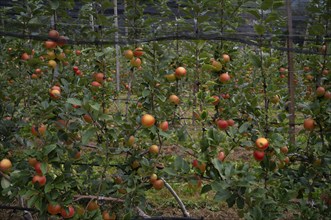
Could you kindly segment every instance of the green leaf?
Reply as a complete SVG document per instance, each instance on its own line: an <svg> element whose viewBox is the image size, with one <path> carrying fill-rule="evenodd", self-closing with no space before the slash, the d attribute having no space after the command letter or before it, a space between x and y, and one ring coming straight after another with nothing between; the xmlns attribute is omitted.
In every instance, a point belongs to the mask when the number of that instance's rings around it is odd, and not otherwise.
<svg viewBox="0 0 331 220"><path fill-rule="evenodd" d="M50 3L49 1L52 10L57 10L59 6L59 1L57 0L50 0Z"/></svg>
<svg viewBox="0 0 331 220"><path fill-rule="evenodd" d="M145 97L149 96L150 94L150 90L145 90L142 92L142 96Z"/></svg>
<svg viewBox="0 0 331 220"><path fill-rule="evenodd" d="M48 167L47 163L43 162L42 164L41 162L41 170L43 175L45 175L47 172L47 165Z"/></svg>
<svg viewBox="0 0 331 220"><path fill-rule="evenodd" d="M92 137L94 136L98 129L94 127L92 127L93 128L89 128L87 131L86 130L82 136L82 144L87 144L88 142L91 138Z"/></svg>
<svg viewBox="0 0 331 220"><path fill-rule="evenodd" d="M101 104L99 103L92 103L94 104L90 104L90 107L96 111L99 111L101 107Z"/></svg>
<svg viewBox="0 0 331 220"><path fill-rule="evenodd" d="M263 65L262 64L260 57L254 54L251 54L249 58L250 58L251 61L254 66L259 68Z"/></svg>
<svg viewBox="0 0 331 220"><path fill-rule="evenodd" d="M205 64L203 65L202 66L202 70L205 71L210 71L214 70L214 66L213 66L209 64Z"/></svg>
<svg viewBox="0 0 331 220"><path fill-rule="evenodd" d="M47 155L54 150L57 146L54 144L52 145L47 145L44 149L45 155Z"/></svg>
<svg viewBox="0 0 331 220"><path fill-rule="evenodd" d="M238 133L243 133L247 131L250 125L250 123L248 122L246 122L240 126L238 131L240 132Z"/></svg>
<svg viewBox="0 0 331 220"><path fill-rule="evenodd" d="M227 190L222 189L216 193L214 197L214 200L217 202L224 201L228 199L229 197L230 199L231 193Z"/></svg>
<svg viewBox="0 0 331 220"><path fill-rule="evenodd" d="M3 177L2 176L1 183L1 187L4 189L8 188L10 185L10 181Z"/></svg>
<svg viewBox="0 0 331 220"><path fill-rule="evenodd" d="M262 5L261 3L261 8L262 10L266 10L271 9L271 8L273 5L273 0L263 0Z"/></svg>
<svg viewBox="0 0 331 220"><path fill-rule="evenodd" d="M261 17L258 11L256 10L248 10L247 12L254 16L255 16L255 18L259 20Z"/></svg>
<svg viewBox="0 0 331 220"><path fill-rule="evenodd" d="M208 192L212 190L212 189L211 185L207 184L208 185L204 185L201 190L201 194L207 193Z"/></svg>
<svg viewBox="0 0 331 220"><path fill-rule="evenodd" d="M29 208L33 207L34 204L37 199L38 199L39 195L35 195L31 197L32 198L27 199L27 205Z"/></svg>
<svg viewBox="0 0 331 220"><path fill-rule="evenodd" d="M81 106L82 104L83 103L79 100L75 98L68 98L67 101L67 103L74 105L76 105Z"/></svg>
<svg viewBox="0 0 331 220"><path fill-rule="evenodd" d="M163 171L172 176L176 176L177 175L176 171L169 167L167 167L163 169Z"/></svg>
<svg viewBox="0 0 331 220"><path fill-rule="evenodd" d="M237 206L239 209L243 209L244 208L244 204L245 204L244 198L239 196L236 201Z"/></svg>
<svg viewBox="0 0 331 220"><path fill-rule="evenodd" d="M205 110L201 113L201 116L200 116L202 120L205 120L207 118L208 114Z"/></svg>
<svg viewBox="0 0 331 220"><path fill-rule="evenodd" d="M255 24L254 27L255 32L260 35L263 35L265 32L265 27L263 25L259 24Z"/></svg>

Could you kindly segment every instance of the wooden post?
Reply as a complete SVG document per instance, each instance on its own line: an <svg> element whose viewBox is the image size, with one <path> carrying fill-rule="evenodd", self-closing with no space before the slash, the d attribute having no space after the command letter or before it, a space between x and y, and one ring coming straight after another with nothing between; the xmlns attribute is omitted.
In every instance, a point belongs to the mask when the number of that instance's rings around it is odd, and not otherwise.
<svg viewBox="0 0 331 220"><path fill-rule="evenodd" d="M293 37L292 17L291 4L291 0L286 0L287 18L287 27L288 31L287 46L288 52L287 50L288 62L288 81L289 103L289 142L291 146L295 145L295 94L294 73L294 63L292 48L293 50L293 42L292 35Z"/></svg>
<svg viewBox="0 0 331 220"><path fill-rule="evenodd" d="M119 38L118 29L118 19L117 0L113 0L114 8L114 25L116 30L115 33L115 39L116 57L116 91L119 92L120 90L120 55L120 48L118 42Z"/></svg>

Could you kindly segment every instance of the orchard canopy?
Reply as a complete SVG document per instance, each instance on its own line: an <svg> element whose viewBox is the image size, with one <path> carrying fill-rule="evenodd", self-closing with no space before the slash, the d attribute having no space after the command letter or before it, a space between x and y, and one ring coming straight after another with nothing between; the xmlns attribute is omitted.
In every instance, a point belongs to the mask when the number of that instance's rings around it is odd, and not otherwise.
<svg viewBox="0 0 331 220"><path fill-rule="evenodd" d="M331 212L331 73L331 0L99 0L93 1L75 0L7 0L0 3L0 219L212 219L328 219Z"/></svg>

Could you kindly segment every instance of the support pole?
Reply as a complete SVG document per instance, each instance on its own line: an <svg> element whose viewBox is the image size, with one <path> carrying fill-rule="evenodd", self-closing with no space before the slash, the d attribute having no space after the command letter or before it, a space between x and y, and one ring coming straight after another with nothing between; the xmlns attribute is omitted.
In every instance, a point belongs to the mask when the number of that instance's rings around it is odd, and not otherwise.
<svg viewBox="0 0 331 220"><path fill-rule="evenodd" d="M293 42L292 35L293 37L292 17L291 4L291 0L286 0L287 18L287 25L288 33L287 46L288 52L287 50L288 62L288 82L289 104L289 142L291 146L295 145L295 94L294 73L294 63L292 48L293 50Z"/></svg>
<svg viewBox="0 0 331 220"><path fill-rule="evenodd" d="M118 29L118 10L117 0L113 0L114 8L114 25L116 30L115 33L115 39L116 57L116 91L119 92L120 92L120 57L120 48L118 42L119 38Z"/></svg>

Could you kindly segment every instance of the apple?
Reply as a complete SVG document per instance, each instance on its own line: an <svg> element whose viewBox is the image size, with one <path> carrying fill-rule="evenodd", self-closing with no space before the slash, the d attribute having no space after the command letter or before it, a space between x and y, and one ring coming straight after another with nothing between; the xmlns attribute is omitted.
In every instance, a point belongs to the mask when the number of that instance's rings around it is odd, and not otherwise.
<svg viewBox="0 0 331 220"><path fill-rule="evenodd" d="M98 83L103 83L104 79L105 79L105 75L102 73L97 73L93 75L95 76L94 77L95 81L100 82Z"/></svg>
<svg viewBox="0 0 331 220"><path fill-rule="evenodd" d="M38 163L37 159L35 158L30 157L29 159L28 157L28 162L30 166L34 167L36 163Z"/></svg>
<svg viewBox="0 0 331 220"><path fill-rule="evenodd" d="M326 91L324 95L324 98L328 100L330 100L331 98L331 92L330 91Z"/></svg>
<svg viewBox="0 0 331 220"><path fill-rule="evenodd" d="M84 114L83 116L83 120L84 118L85 122L90 123L94 122L93 121L92 117L88 114Z"/></svg>
<svg viewBox="0 0 331 220"><path fill-rule="evenodd" d="M143 49L139 47L135 49L133 53L133 54L135 57L139 57L143 55Z"/></svg>
<svg viewBox="0 0 331 220"><path fill-rule="evenodd" d="M159 190L161 190L164 186L164 181L160 179L159 180L155 180L153 183L153 185L154 189Z"/></svg>
<svg viewBox="0 0 331 220"><path fill-rule="evenodd" d="M46 183L46 176L40 175L35 175L32 180L33 184L37 183L37 181L40 186L44 186Z"/></svg>
<svg viewBox="0 0 331 220"><path fill-rule="evenodd" d="M56 42L55 42L51 40L48 40L44 42L44 47L47 49L53 49L57 46Z"/></svg>
<svg viewBox="0 0 331 220"><path fill-rule="evenodd" d="M275 104L279 103L280 99L280 96L278 95L276 95L272 97L271 100L272 103Z"/></svg>
<svg viewBox="0 0 331 220"><path fill-rule="evenodd" d="M287 76L284 74L280 74L280 78L285 78Z"/></svg>
<svg viewBox="0 0 331 220"><path fill-rule="evenodd" d="M229 119L227 120L228 126L234 126L235 122L233 119Z"/></svg>
<svg viewBox="0 0 331 220"><path fill-rule="evenodd" d="M92 89L93 88L98 88L102 86L99 82L95 81L91 82Z"/></svg>
<svg viewBox="0 0 331 220"><path fill-rule="evenodd" d="M61 96L61 94L59 90L56 90L54 89L50 91L50 94L51 98L55 99L59 99Z"/></svg>
<svg viewBox="0 0 331 220"><path fill-rule="evenodd" d="M259 150L264 150L268 148L269 144L268 140L266 139L267 138L262 137L258 138L255 142L255 144Z"/></svg>
<svg viewBox="0 0 331 220"><path fill-rule="evenodd" d="M42 71L40 68L36 68L38 69L35 69L34 73L38 75L39 75L43 72Z"/></svg>
<svg viewBox="0 0 331 220"><path fill-rule="evenodd" d="M21 55L21 59L24 60L29 60L30 59L30 55L26 54L28 53L24 53Z"/></svg>
<svg viewBox="0 0 331 220"><path fill-rule="evenodd" d="M134 56L133 51L131 50L125 50L123 54L124 54L124 57L131 60Z"/></svg>
<svg viewBox="0 0 331 220"><path fill-rule="evenodd" d="M290 162L290 161L289 157L285 157L283 161L284 161L285 164L289 164Z"/></svg>
<svg viewBox="0 0 331 220"><path fill-rule="evenodd" d="M255 160L260 161L262 161L264 157L265 154L264 151L259 151L257 150L253 152L253 157L254 155Z"/></svg>
<svg viewBox="0 0 331 220"><path fill-rule="evenodd" d="M304 72L309 72L310 71L310 67L306 66L304 68Z"/></svg>
<svg viewBox="0 0 331 220"><path fill-rule="evenodd" d="M152 183L153 184L158 178L156 174L155 173L151 175L149 180L151 184Z"/></svg>
<svg viewBox="0 0 331 220"><path fill-rule="evenodd" d="M172 74L166 74L164 77L170 82L174 82L176 80L176 76L173 72Z"/></svg>
<svg viewBox="0 0 331 220"><path fill-rule="evenodd" d="M75 208L76 212L78 216L83 216L85 213L85 208L80 205L76 205Z"/></svg>
<svg viewBox="0 0 331 220"><path fill-rule="evenodd" d="M149 149L149 153L154 154L158 154L159 152L159 147L156 145L151 145Z"/></svg>
<svg viewBox="0 0 331 220"><path fill-rule="evenodd" d="M133 146L133 145L135 141L135 137L132 135L128 138L127 143L128 146Z"/></svg>
<svg viewBox="0 0 331 220"><path fill-rule="evenodd" d="M222 98L225 99L229 99L230 97L231 96L227 93L228 94L221 94Z"/></svg>
<svg viewBox="0 0 331 220"><path fill-rule="evenodd" d="M217 125L219 129L224 130L226 130L228 126L228 122L225 120L220 119L220 120L217 121Z"/></svg>
<svg viewBox="0 0 331 220"><path fill-rule="evenodd" d="M87 206L87 210L89 211L93 211L99 209L99 205L98 205L97 201L93 200L94 201L90 201Z"/></svg>
<svg viewBox="0 0 331 220"><path fill-rule="evenodd" d="M146 114L142 116L141 121L142 125L147 128L148 128L152 127L155 123L155 119L152 115L148 114Z"/></svg>
<svg viewBox="0 0 331 220"><path fill-rule="evenodd" d="M31 131L32 135L37 136L44 136L46 131L46 127L47 128L44 124L42 124L38 127L34 126L34 124L31 128Z"/></svg>
<svg viewBox="0 0 331 220"><path fill-rule="evenodd" d="M63 60L67 57L66 56L64 52L62 52L57 55L56 56L57 59L62 61Z"/></svg>
<svg viewBox="0 0 331 220"><path fill-rule="evenodd" d="M75 53L78 57L79 56L81 55L81 51L80 50L76 50Z"/></svg>
<svg viewBox="0 0 331 220"><path fill-rule="evenodd" d="M11 161L9 159L5 158L1 160L0 163L0 170L4 172L9 171L11 169L12 165Z"/></svg>
<svg viewBox="0 0 331 220"><path fill-rule="evenodd" d="M316 93L317 97L321 97L324 96L325 92L325 88L321 86L320 86L316 89Z"/></svg>
<svg viewBox="0 0 331 220"><path fill-rule="evenodd" d="M56 61L54 60L50 60L48 61L48 65L51 69L52 67L54 70L57 65Z"/></svg>
<svg viewBox="0 0 331 220"><path fill-rule="evenodd" d="M197 159L194 159L192 162L192 166L196 168L199 166L199 163Z"/></svg>
<svg viewBox="0 0 331 220"><path fill-rule="evenodd" d="M74 159L78 160L79 159L80 159L82 153L80 152L82 151L77 151L74 156Z"/></svg>
<svg viewBox="0 0 331 220"><path fill-rule="evenodd" d="M58 41L57 42L58 46L62 47L63 46L67 43L68 39L67 37L63 36L59 36ZM66 54L69 54L67 53L69 52L65 51Z"/></svg>
<svg viewBox="0 0 331 220"><path fill-rule="evenodd" d="M78 71L75 71L75 75L80 76L84 75L83 74L80 70L76 70Z"/></svg>
<svg viewBox="0 0 331 220"><path fill-rule="evenodd" d="M211 65L212 65L215 71L220 71L222 68L222 64L219 62L215 60L213 60Z"/></svg>
<svg viewBox="0 0 331 220"><path fill-rule="evenodd" d="M220 73L219 80L223 83L225 83L229 81L230 79L230 75L227 73L222 73L221 75Z"/></svg>
<svg viewBox="0 0 331 220"><path fill-rule="evenodd" d="M280 73L285 73L286 72L286 68L282 67L280 67L279 70Z"/></svg>
<svg viewBox="0 0 331 220"><path fill-rule="evenodd" d="M50 30L48 34L48 37L51 38L56 39L60 37L58 36L60 36L58 31L54 30Z"/></svg>
<svg viewBox="0 0 331 220"><path fill-rule="evenodd" d="M140 58L132 58L130 61L131 66L136 67L140 67L142 62Z"/></svg>
<svg viewBox="0 0 331 220"><path fill-rule="evenodd" d="M227 54L223 54L222 57L223 57L223 61L226 63L230 61L230 56Z"/></svg>
<svg viewBox="0 0 331 220"><path fill-rule="evenodd" d="M280 148L280 150L283 154L287 154L288 152L288 147L286 146L284 146Z"/></svg>
<svg viewBox="0 0 331 220"><path fill-rule="evenodd" d="M212 103L214 106L218 105L220 100L218 96L215 95L211 97L215 99L214 100Z"/></svg>
<svg viewBox="0 0 331 220"><path fill-rule="evenodd" d="M206 171L206 163L202 163L198 166L198 168L202 174L203 173Z"/></svg>
<svg viewBox="0 0 331 220"><path fill-rule="evenodd" d="M73 66L73 71L75 72L79 70L80 69L76 66Z"/></svg>
<svg viewBox="0 0 331 220"><path fill-rule="evenodd" d="M131 165L132 169L136 169L140 167L140 162L138 160L134 160L136 161L133 161Z"/></svg>
<svg viewBox="0 0 331 220"><path fill-rule="evenodd" d="M75 213L75 210L73 206L71 205L69 205L68 208L62 208L60 214L61 212L61 216L66 219L69 218L73 217Z"/></svg>
<svg viewBox="0 0 331 220"><path fill-rule="evenodd" d="M187 71L186 70L184 67L179 67L178 68L177 67L175 71L175 75L177 78L181 78L185 76L186 76Z"/></svg>
<svg viewBox="0 0 331 220"><path fill-rule="evenodd" d="M225 153L222 151L220 151L217 156L218 160L222 162L224 161L225 157Z"/></svg>
<svg viewBox="0 0 331 220"><path fill-rule="evenodd" d="M170 95L169 97L169 101L174 104L177 105L181 102L180 101L179 97L173 94L174 95Z"/></svg>
<svg viewBox="0 0 331 220"><path fill-rule="evenodd" d="M37 174L42 174L41 165L41 163L37 161L34 165L34 168Z"/></svg>
<svg viewBox="0 0 331 220"><path fill-rule="evenodd" d="M322 72L323 75L326 76L329 74L329 70L328 69L324 69Z"/></svg>
<svg viewBox="0 0 331 220"><path fill-rule="evenodd" d="M308 118L304 120L304 124L303 124L305 129L309 131L310 131L314 130L315 126L315 122L314 119L310 118Z"/></svg>
<svg viewBox="0 0 331 220"><path fill-rule="evenodd" d="M166 121L164 121L160 123L159 127L162 131L166 132L164 131L168 131L169 123Z"/></svg>
<svg viewBox="0 0 331 220"><path fill-rule="evenodd" d="M33 73L31 76L31 79L38 79L40 77L38 75Z"/></svg>
<svg viewBox="0 0 331 220"><path fill-rule="evenodd" d="M48 204L47 207L47 211L52 215L56 215L60 213L61 211L61 206L59 204L51 205L53 204Z"/></svg>

